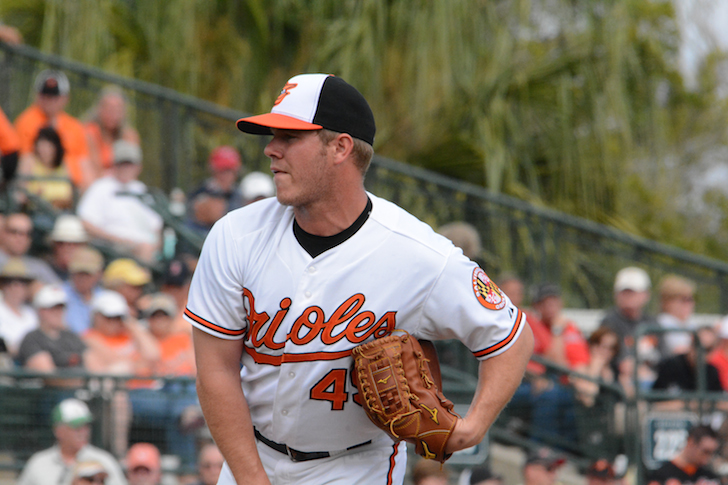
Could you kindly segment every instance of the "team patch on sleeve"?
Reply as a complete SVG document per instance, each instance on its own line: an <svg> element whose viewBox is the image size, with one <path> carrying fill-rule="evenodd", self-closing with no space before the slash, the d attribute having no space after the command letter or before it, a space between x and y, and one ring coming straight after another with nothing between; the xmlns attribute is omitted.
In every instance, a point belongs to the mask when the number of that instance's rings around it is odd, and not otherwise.
<svg viewBox="0 0 728 485"><path fill-rule="evenodd" d="M481 267L476 267L473 272L472 278L473 290L478 301L486 308L493 310L499 310L505 307L506 301L501 291L498 287L487 275Z"/></svg>

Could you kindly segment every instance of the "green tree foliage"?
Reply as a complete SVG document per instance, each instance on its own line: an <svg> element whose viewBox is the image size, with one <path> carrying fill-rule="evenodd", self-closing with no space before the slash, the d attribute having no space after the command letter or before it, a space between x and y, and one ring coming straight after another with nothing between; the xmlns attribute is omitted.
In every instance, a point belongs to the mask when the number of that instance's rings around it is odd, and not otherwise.
<svg viewBox="0 0 728 485"><path fill-rule="evenodd" d="M8 23L19 26L29 44L111 71L153 82L248 112L266 112L282 83L293 74L304 71L337 73L358 87L372 103L378 122L377 153L483 185L487 188L603 222L634 233L726 258L727 225L719 215L728 204L723 193L713 191L701 200L700 210L714 215L700 218L693 206L677 195L686 192L684 172L700 164L707 154L724 145L727 109L716 73L724 58L718 53L706 61L697 87L688 91L676 66L680 35L672 2L665 0L155 0L3 0L0 15Z"/></svg>

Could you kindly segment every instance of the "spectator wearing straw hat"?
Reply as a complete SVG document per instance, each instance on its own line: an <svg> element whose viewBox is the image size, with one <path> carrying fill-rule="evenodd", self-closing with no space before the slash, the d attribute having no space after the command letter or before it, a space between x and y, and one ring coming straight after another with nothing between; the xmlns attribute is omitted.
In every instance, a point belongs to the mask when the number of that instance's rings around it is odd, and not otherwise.
<svg viewBox="0 0 728 485"><path fill-rule="evenodd" d="M56 220L52 231L49 236L49 238L52 248L52 253L48 263L62 281L66 281L70 278L69 271L69 265L75 251L80 248L87 246L88 240L88 236L81 221L77 216L70 214L61 214Z"/></svg>
<svg viewBox="0 0 728 485"><path fill-rule="evenodd" d="M121 139L113 144L114 163L110 175L98 179L91 184L78 203L77 212L83 222L85 229L93 239L99 242L112 245L117 251L133 256L145 262L153 262L161 246L161 234L163 223L161 216L146 204L141 198L148 196L148 187L138 179L142 169L142 152L138 145Z"/></svg>
<svg viewBox="0 0 728 485"><path fill-rule="evenodd" d="M93 461L85 461L77 464L74 468L71 478L70 485L87 485L91 484L96 485L106 485L108 476L106 469L101 463Z"/></svg>
<svg viewBox="0 0 728 485"><path fill-rule="evenodd" d="M19 135L21 155L30 154L33 150L33 146L39 131L45 126L52 126L59 134L66 153L65 162L74 185L80 188L85 188L90 180L89 159L89 152L85 132L81 122L64 111L69 100L70 86L69 80L63 72L56 70L44 70L38 74L34 82L35 102L18 116L15 121L15 127Z"/></svg>
<svg viewBox="0 0 728 485"><path fill-rule="evenodd" d="M37 314L27 303L30 298L30 286L33 278L24 262L19 258L12 258L6 262L0 271L0 287L3 297L0 301L0 336L4 341L11 355L15 356L25 335L36 328L38 324Z"/></svg>
<svg viewBox="0 0 728 485"><path fill-rule="evenodd" d="M54 408L51 415L52 419L53 433L56 439L56 444L52 447L34 454L26 464L20 476L17 481L17 485L38 485L59 484L73 480L73 475L80 463L93 461L100 463L108 474L106 485L125 485L126 481L120 466L111 454L90 444L91 428L93 416L86 403L78 399L70 398L62 401Z"/></svg>
<svg viewBox="0 0 728 485"><path fill-rule="evenodd" d="M69 329L80 336L91 327L91 304L93 297L102 291L100 283L104 262L103 257L99 251L89 246L76 249L69 263L68 268L70 278L62 286L67 296L67 321Z"/></svg>

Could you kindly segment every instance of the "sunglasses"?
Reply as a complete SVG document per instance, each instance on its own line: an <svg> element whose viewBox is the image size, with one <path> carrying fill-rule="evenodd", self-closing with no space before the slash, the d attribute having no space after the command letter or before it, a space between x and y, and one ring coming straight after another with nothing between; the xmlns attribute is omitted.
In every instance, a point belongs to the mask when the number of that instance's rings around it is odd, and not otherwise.
<svg viewBox="0 0 728 485"><path fill-rule="evenodd" d="M106 480L105 477L101 476L96 476L92 477L81 477L80 480L86 483L90 483L104 485Z"/></svg>
<svg viewBox="0 0 728 485"><path fill-rule="evenodd" d="M31 230L25 231L11 227L7 227L5 230L8 234L13 235L19 235L27 237L31 235Z"/></svg>

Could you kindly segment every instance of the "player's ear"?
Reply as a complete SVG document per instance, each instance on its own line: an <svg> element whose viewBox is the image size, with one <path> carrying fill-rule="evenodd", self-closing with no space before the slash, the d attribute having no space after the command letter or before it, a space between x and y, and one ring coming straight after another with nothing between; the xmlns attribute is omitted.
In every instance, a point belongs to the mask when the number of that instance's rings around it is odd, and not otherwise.
<svg viewBox="0 0 728 485"><path fill-rule="evenodd" d="M335 157L335 163L340 163L346 160L352 153L354 145L353 137L346 133L340 133L331 141L330 145Z"/></svg>

